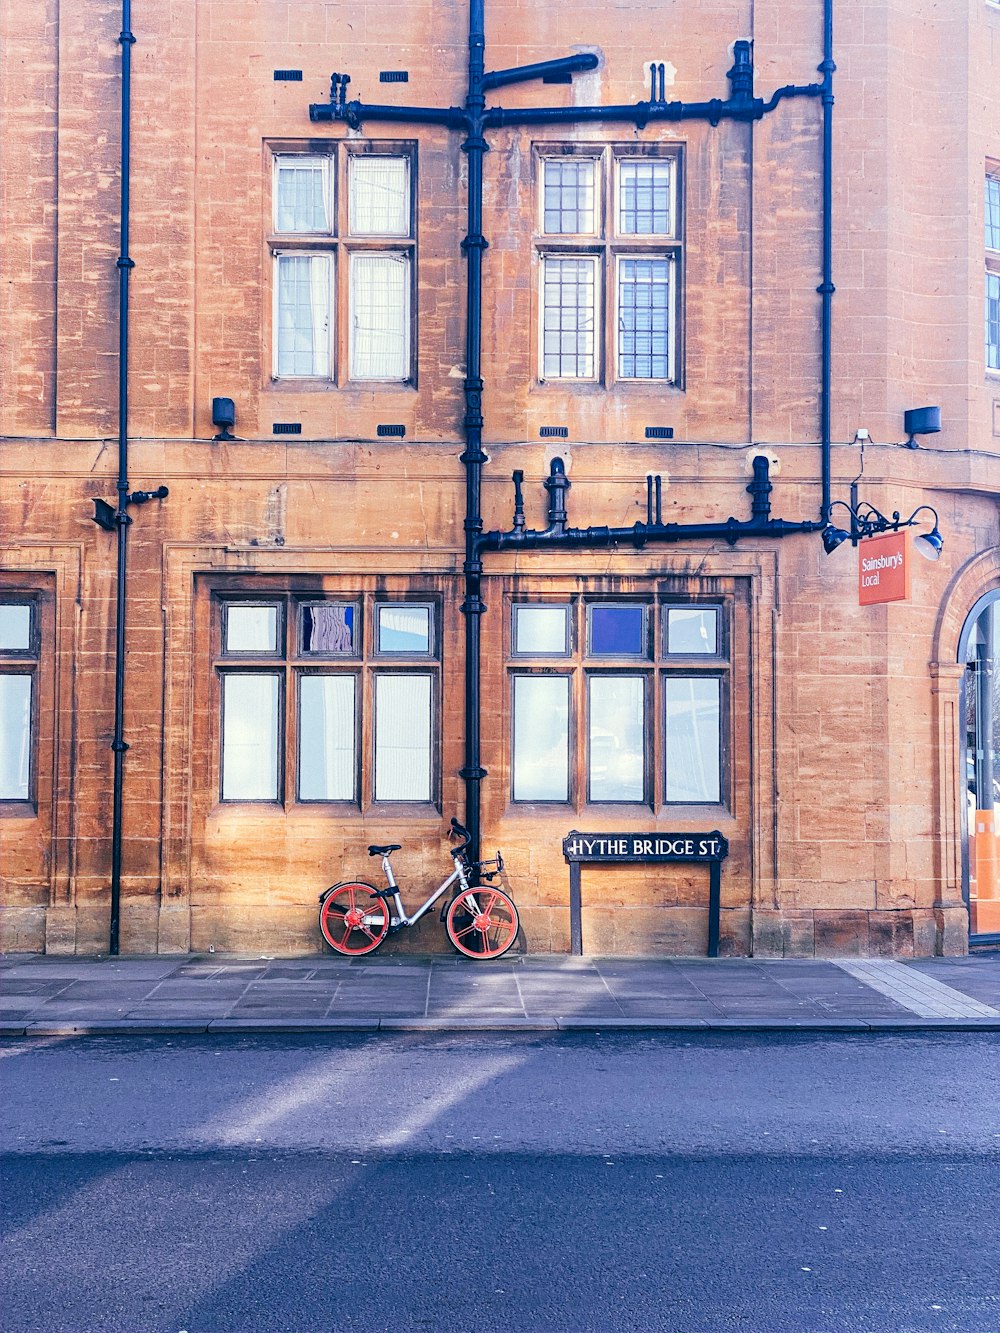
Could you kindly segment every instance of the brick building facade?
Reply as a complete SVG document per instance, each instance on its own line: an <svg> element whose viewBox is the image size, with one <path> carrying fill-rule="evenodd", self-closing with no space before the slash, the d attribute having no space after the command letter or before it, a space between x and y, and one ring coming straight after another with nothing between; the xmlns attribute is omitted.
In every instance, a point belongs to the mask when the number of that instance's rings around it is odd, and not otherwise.
<svg viewBox="0 0 1000 1333"><path fill-rule="evenodd" d="M406 896L441 877L447 822L479 791L482 848L503 847L529 951L570 947L569 872L561 847L570 830L720 831L728 841L719 929L724 954L955 954L1000 927L995 823L1000 715L993 670L1000 620L1000 10L994 0L835 0L832 71L824 71L824 0L720 0L537 6L486 0L486 71L581 55L576 71L525 81L493 80L486 125L480 246L469 225L469 12L466 0L345 5L337 0L135 0L126 44L120 4L92 0L9 0L0 13L0 230L0 949L88 953L108 948L112 854L118 537L92 521L95 496L114 506L119 472L119 293L128 289L127 427L129 487L170 493L129 507L122 729L121 950L317 950L316 895L330 882L368 871L367 843L394 840ZM708 871L704 865L584 867L580 927L587 953L705 953ZM908 599L862 607L850 541L826 554L822 532L856 484L862 518L934 508L945 540L939 561L912 561ZM487 534L647 526L650 541L497 542L469 572L470 466ZM469 762L469 577L481 593L478 766ZM122 46L131 45L130 236L121 279ZM833 89L830 254L836 294L823 293L823 84ZM769 460L770 513L800 530L720 532L768 500L746 494L757 456ZM481 395L467 361L468 240L482 269ZM453 118L338 112L337 102L457 110ZM907 441L904 412L939 405L942 430ZM827 449L823 448L823 304L832 308ZM212 422L215 399L235 404L233 430ZM514 521L513 472L523 472L523 520ZM738 97L760 99L760 114L728 115ZM442 947L430 923L406 947ZM587 108L654 108L616 119ZM540 106L580 113L543 120ZM903 537L929 531L926 511Z"/></svg>

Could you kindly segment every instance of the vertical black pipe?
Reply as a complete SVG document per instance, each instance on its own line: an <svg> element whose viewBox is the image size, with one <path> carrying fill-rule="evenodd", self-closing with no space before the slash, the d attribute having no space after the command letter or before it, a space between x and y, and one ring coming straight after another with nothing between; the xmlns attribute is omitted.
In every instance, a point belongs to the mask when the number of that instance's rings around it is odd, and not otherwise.
<svg viewBox="0 0 1000 1333"><path fill-rule="evenodd" d="M122 51L120 228L120 252L116 263L119 279L118 467L116 520L117 540L114 736L111 748L114 755L112 829L112 861L109 954L118 955L120 946L120 891L121 887L123 776L124 755L128 748L123 736L124 724L125 646L127 576L128 487L128 311L129 275L134 263L129 256L131 49L135 41L130 25L130 0L123 0L122 30L118 38Z"/></svg>
<svg viewBox="0 0 1000 1333"><path fill-rule="evenodd" d="M820 521L825 524L830 521L831 509L831 365L832 343L832 300L835 290L832 280L832 118L834 101L833 77L836 67L833 57L833 0L824 0L824 43L823 60L817 70L823 75L822 108L822 279L818 290L821 295L821 473L822 496Z"/></svg>
<svg viewBox="0 0 1000 1333"><path fill-rule="evenodd" d="M487 243L482 233L483 159L488 147L483 135L485 53L484 0L470 0L468 92L465 104L469 122L469 134L462 147L468 158L467 234L463 243L467 265L466 361L464 433L466 446L460 458L466 468L466 497L464 581L465 647L465 763L461 772L466 788L465 821L471 836L469 858L475 864L481 854L481 782L486 773L481 764L480 680L481 676L481 618L485 609L481 595L482 562L478 542L482 530L481 495L482 467L487 458L482 449L481 317L482 313L482 255Z"/></svg>

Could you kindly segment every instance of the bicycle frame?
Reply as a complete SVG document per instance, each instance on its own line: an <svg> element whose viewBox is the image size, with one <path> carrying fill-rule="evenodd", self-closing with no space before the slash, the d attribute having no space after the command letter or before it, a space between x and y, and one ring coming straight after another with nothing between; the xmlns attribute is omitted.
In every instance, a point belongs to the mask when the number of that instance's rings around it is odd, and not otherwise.
<svg viewBox="0 0 1000 1333"><path fill-rule="evenodd" d="M410 916L406 914L401 898L399 888L392 870L390 854L382 856L382 869L389 887L392 892L391 898L392 912L389 925L390 930L413 926L436 904L452 885L458 881L463 892L469 887L463 858L457 856L453 857L455 869L432 893L430 897Z"/></svg>

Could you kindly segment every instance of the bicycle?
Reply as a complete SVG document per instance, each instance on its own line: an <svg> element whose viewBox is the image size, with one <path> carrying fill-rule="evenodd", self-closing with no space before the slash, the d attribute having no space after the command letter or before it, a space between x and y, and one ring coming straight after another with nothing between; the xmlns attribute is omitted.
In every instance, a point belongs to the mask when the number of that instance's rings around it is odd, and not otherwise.
<svg viewBox="0 0 1000 1333"><path fill-rule="evenodd" d="M471 864L466 854L472 835L453 817L450 836L463 840L450 852L455 869L411 916L405 912L391 864L391 854L400 849L400 844L369 845L368 856L380 856L388 887L382 890L364 881L347 881L331 886L320 895L319 925L324 939L335 952L353 957L373 953L391 933L417 924L453 885L459 885L451 903L442 907L441 918L452 945L465 956L478 960L500 958L513 944L519 931L519 918L515 904L506 892L491 883L503 875L504 863L499 850L495 859ZM474 869L489 886L469 884L469 877Z"/></svg>

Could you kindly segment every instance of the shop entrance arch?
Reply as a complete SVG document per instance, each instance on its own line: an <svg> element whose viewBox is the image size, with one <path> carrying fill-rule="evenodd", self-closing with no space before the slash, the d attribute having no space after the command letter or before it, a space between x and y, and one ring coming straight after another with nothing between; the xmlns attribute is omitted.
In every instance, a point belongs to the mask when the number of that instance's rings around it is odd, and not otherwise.
<svg viewBox="0 0 1000 1333"><path fill-rule="evenodd" d="M971 943L1000 943L1000 587L983 595L973 607L964 624L959 645L959 661L965 665L961 694L963 802L963 894L969 909Z"/></svg>

